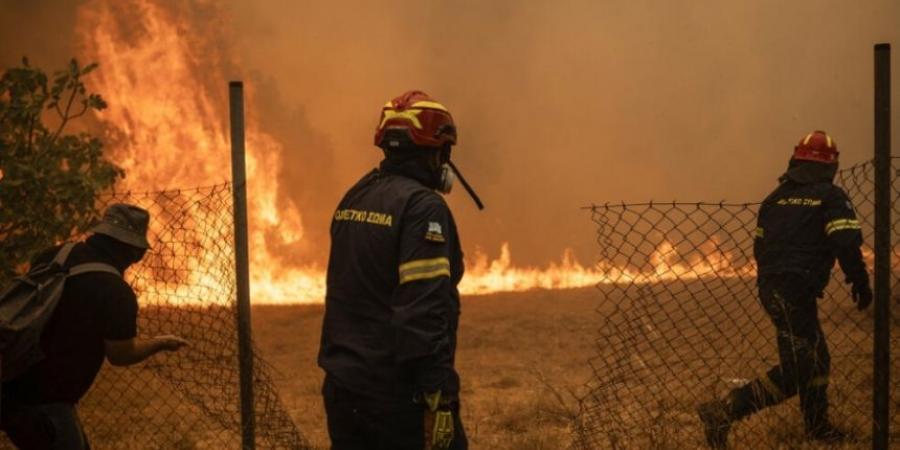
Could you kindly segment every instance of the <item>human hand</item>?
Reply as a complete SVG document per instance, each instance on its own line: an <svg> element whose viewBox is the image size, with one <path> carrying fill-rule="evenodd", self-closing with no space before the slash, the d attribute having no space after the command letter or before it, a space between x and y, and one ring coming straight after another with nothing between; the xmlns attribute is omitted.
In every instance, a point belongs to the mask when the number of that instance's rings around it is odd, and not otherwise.
<svg viewBox="0 0 900 450"><path fill-rule="evenodd" d="M862 311L870 305L873 299L873 294L868 282L868 280L861 280L852 283L851 293L853 301L857 306L858 311Z"/></svg>
<svg viewBox="0 0 900 450"><path fill-rule="evenodd" d="M162 335L154 338L158 343L161 350L172 352L176 351L186 346L190 345L189 341L177 336L171 335Z"/></svg>

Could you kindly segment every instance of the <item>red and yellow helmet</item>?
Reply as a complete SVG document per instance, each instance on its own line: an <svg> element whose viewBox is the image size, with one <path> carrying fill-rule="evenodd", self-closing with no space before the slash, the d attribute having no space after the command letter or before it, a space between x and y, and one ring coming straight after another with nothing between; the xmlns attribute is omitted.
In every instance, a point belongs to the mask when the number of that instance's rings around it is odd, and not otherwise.
<svg viewBox="0 0 900 450"><path fill-rule="evenodd" d="M816 130L804 137L795 147L792 159L812 161L823 163L837 163L839 154L836 144L832 138L824 131Z"/></svg>
<svg viewBox="0 0 900 450"><path fill-rule="evenodd" d="M389 131L396 130L404 131L413 143L420 146L441 147L447 144L454 145L457 140L456 128L451 115L447 108L421 91L413 90L407 92L385 104L382 110L374 141L375 145L381 147L386 135Z"/></svg>

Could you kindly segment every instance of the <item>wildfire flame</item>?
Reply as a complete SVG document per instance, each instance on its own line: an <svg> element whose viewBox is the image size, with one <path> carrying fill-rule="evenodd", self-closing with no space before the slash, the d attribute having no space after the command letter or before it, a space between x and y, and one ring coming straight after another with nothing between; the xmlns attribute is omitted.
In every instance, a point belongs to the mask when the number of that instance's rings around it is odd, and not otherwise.
<svg viewBox="0 0 900 450"><path fill-rule="evenodd" d="M192 26L154 0L130 0L123 2L92 0L80 8L79 32L87 58L103 65L89 80L93 89L107 98L110 108L96 116L111 132L113 157L128 175L118 189L143 191L222 183L230 174L227 131L221 104L209 92L225 86L224 57L208 51L216 47L215 38L190 33ZM325 276L321 266L285 267L272 249L297 249L304 238L302 214L281 191L277 178L283 147L276 138L261 131L253 114L253 87L248 85L247 156L251 262L251 290L254 303L322 302L325 294ZM626 269L599 264L588 268L576 261L571 250L564 251L560 262L542 268L514 267L508 243L503 243L498 259L490 260L480 251L470 261L459 291L468 295L535 289L566 289L613 282L652 282L666 279L700 277L710 273L719 276L751 276L753 267L733 267L730 256L716 251L714 242L698 261L683 262L672 245L664 241L650 257L652 270ZM193 286L216 288L222 281L200 273L186 282ZM209 255L199 255L190 264L205 265L228 264ZM191 292L169 303L195 303L204 297Z"/></svg>
<svg viewBox="0 0 900 450"><path fill-rule="evenodd" d="M117 189L142 191L221 183L230 175L229 143L223 111L210 95L198 69L202 67L223 86L226 79L214 57L202 54L204 49L214 48L214 44L187 32L191 26L151 0L132 0L127 4L129 18L139 22L122 26L122 5L106 0L94 0L80 9L81 34L89 59L102 61L103 67L89 82L109 100L110 108L97 116L115 136L114 159L128 174ZM274 137L260 131L253 114L248 114L246 135L248 183L248 207L250 216L251 286L253 298L265 302L304 302L322 300L324 290L324 275L318 267L276 267L279 259L269 249L297 247L304 237L301 214L293 204L281 197L277 178L272 176L281 164L282 146ZM194 279L189 284L207 286L217 281ZM222 264L227 262L201 259L194 264ZM248 104L252 104L252 91L248 91ZM136 37L133 29L142 30Z"/></svg>

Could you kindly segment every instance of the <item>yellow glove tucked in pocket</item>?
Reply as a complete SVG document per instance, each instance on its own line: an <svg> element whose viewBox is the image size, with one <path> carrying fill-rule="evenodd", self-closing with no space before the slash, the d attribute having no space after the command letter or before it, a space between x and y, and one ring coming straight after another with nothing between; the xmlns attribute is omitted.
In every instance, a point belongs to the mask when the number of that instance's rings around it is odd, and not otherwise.
<svg viewBox="0 0 900 450"><path fill-rule="evenodd" d="M454 423L453 414L447 401L441 398L441 392L439 391L424 396L426 406L425 417L425 450L444 450L449 449L454 437Z"/></svg>

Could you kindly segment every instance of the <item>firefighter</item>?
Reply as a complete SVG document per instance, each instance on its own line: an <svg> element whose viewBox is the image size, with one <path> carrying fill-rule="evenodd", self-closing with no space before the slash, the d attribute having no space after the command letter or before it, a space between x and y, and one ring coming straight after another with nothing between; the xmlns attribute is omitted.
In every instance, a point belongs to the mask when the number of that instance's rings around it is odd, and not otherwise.
<svg viewBox="0 0 900 450"><path fill-rule="evenodd" d="M382 109L374 142L385 153L379 167L365 175L342 197L331 223L331 247L327 275L326 305L318 363L326 373L322 391L333 450L375 449L380 450L467 449L467 442L459 414L459 378L454 366L460 302L457 286L463 275L462 253L454 219L442 195L450 192L455 176L450 161L451 146L456 145L456 129L449 110L421 91L410 91L388 102Z"/></svg>
<svg viewBox="0 0 900 450"><path fill-rule="evenodd" d="M759 297L777 332L779 364L746 385L733 390L723 399L698 405L698 414L705 428L706 439L711 448L726 448L728 431L734 422L764 408L778 404L798 394L807 435L811 439L832 443L846 440L847 434L831 424L828 418L827 388L829 383L830 359L826 341L817 314L817 298L822 298L836 258L851 287L852 299L861 312L873 301L866 268L860 249L863 241L859 222L847 194L832 182L838 167L838 151L834 140L822 130L807 134L796 146L787 170L776 189L765 199L760 207L754 244L754 255L757 262Z"/></svg>

